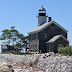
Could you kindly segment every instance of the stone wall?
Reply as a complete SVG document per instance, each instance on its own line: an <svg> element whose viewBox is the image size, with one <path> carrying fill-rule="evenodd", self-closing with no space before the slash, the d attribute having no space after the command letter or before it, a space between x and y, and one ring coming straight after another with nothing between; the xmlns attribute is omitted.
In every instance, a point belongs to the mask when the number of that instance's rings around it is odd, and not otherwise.
<svg viewBox="0 0 72 72"><path fill-rule="evenodd" d="M29 34L29 43L30 51L35 51L33 52L38 51L40 52L40 50L43 52L47 52L46 49L46 42L50 40L52 38L57 35L63 35L67 40L67 33L60 28L54 24L52 24L40 32L31 34ZM37 50L35 47L36 43L37 45ZM31 50L31 48L32 48L32 49Z"/></svg>
<svg viewBox="0 0 72 72"><path fill-rule="evenodd" d="M29 52L39 52L39 40L35 39L36 40L29 41Z"/></svg>
<svg viewBox="0 0 72 72"><path fill-rule="evenodd" d="M39 39L40 39L46 42L47 41L51 39L53 37L57 35L63 35L67 40L67 33L54 24L52 24L40 32L38 34ZM47 38L45 38L45 34L47 34Z"/></svg>
<svg viewBox="0 0 72 72"><path fill-rule="evenodd" d="M50 39L57 35L63 35L67 40L67 33L54 24L52 24L40 32L38 33L39 41L39 49L43 50L41 51L43 52L47 52L46 49L46 43L44 43L50 40Z"/></svg>

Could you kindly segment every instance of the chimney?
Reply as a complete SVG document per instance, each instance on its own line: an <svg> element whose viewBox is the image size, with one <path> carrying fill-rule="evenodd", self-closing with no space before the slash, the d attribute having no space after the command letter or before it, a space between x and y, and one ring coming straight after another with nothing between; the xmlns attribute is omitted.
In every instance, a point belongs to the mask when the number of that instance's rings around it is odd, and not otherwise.
<svg viewBox="0 0 72 72"><path fill-rule="evenodd" d="M51 20L51 17L48 17L48 22L52 21Z"/></svg>

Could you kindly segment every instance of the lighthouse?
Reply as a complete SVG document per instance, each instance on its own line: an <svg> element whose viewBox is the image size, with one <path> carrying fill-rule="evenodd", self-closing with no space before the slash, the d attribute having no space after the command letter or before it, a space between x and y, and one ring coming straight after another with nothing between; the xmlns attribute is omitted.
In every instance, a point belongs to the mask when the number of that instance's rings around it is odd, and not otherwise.
<svg viewBox="0 0 72 72"><path fill-rule="evenodd" d="M39 10L38 17L37 15L38 19L38 26L40 26L45 23L47 22L47 17L49 16L46 16L46 11L44 7L43 9L43 5Z"/></svg>

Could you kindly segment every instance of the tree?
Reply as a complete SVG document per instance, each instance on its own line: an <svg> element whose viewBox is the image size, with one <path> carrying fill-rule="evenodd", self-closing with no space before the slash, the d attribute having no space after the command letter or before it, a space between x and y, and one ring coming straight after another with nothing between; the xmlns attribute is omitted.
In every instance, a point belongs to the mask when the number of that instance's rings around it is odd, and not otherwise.
<svg viewBox="0 0 72 72"><path fill-rule="evenodd" d="M23 36L21 33L20 36L19 36L21 40L19 42L18 41L16 45L18 46L19 44L19 47L24 47L26 50L25 49L26 53L28 48L29 50L28 41L29 43L28 37L30 36Z"/></svg>
<svg viewBox="0 0 72 72"><path fill-rule="evenodd" d="M22 40L21 38L24 48L26 49L26 53L28 48L29 50L28 41L29 43L28 37L30 36L25 36Z"/></svg>
<svg viewBox="0 0 72 72"><path fill-rule="evenodd" d="M0 40L4 40L4 44L5 43L8 45L16 46L22 49L23 47L26 48L26 52L28 48L27 44L28 46L28 41L27 43L28 39L28 36L26 36L26 37L15 29L15 26L12 26L10 30L8 29L2 30L2 34L0 38Z"/></svg>

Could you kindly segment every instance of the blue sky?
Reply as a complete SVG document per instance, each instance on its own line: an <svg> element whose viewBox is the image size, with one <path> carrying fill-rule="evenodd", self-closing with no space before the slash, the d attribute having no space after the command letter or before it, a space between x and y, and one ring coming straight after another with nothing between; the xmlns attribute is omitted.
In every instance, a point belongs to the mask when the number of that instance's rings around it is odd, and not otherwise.
<svg viewBox="0 0 72 72"><path fill-rule="evenodd" d="M26 36L27 34L28 36L28 32L32 30L36 27L37 27L38 23L38 21L37 17L38 11L41 7L43 5L46 10L47 14L53 18L51 19L55 21L66 29L68 30L68 40L70 41L70 45L72 45L72 0L0 0L0 35L2 34L1 31L5 29L10 29L11 26L15 26L18 31Z"/></svg>

